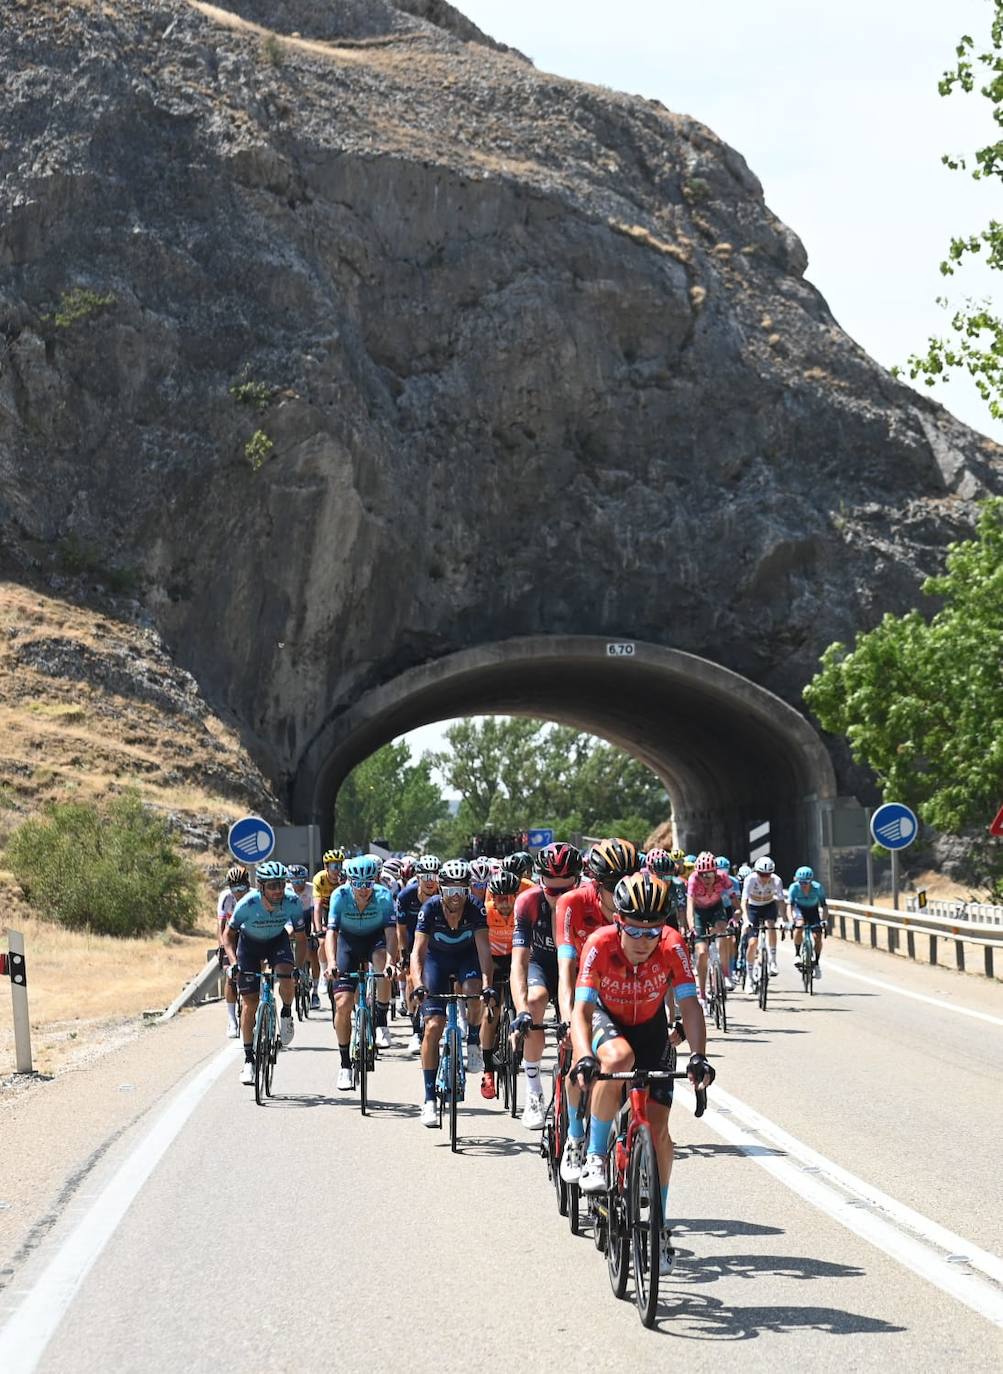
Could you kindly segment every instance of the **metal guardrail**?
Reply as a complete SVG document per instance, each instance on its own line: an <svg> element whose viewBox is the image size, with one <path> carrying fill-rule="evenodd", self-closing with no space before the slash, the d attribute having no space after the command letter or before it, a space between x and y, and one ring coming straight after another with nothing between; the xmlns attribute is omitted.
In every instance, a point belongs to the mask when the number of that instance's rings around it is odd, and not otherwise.
<svg viewBox="0 0 1003 1374"><path fill-rule="evenodd" d="M208 951L206 967L189 982L178 996L155 1022L162 1023L171 1019L182 1009L191 1005L199 1005L208 1000L222 995L222 972L219 966L216 950Z"/></svg>
<svg viewBox="0 0 1003 1374"><path fill-rule="evenodd" d="M941 899L928 899L925 907L920 907L916 898L912 896L907 899L907 909L911 912L928 915L940 919L976 924L1003 927L1003 906L972 901L966 902Z"/></svg>
<svg viewBox="0 0 1003 1374"><path fill-rule="evenodd" d="M996 958L1000 959L1003 972L1003 929L993 924L978 924L930 915L926 912L902 914L862 904L833 900L828 903L834 926L838 926L839 937L862 944L861 923L868 923L870 947L878 948L877 934L879 926L887 929L888 951L901 954L900 936L905 935L905 956L916 960L916 936L928 939L928 963L938 965L938 941L946 940L954 944L956 966L959 971L967 971L965 945L975 946L983 950L983 973L990 978L995 977Z"/></svg>

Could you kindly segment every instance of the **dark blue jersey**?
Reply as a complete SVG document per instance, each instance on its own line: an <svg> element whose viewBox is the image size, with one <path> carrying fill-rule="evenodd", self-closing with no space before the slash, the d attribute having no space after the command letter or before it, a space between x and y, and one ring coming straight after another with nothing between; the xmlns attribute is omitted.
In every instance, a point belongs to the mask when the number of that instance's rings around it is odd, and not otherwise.
<svg viewBox="0 0 1003 1374"><path fill-rule="evenodd" d="M425 902L420 909L416 927L417 933L427 934L429 941L429 948L443 954L452 954L472 950L475 946L475 932L487 929L486 912L477 904L467 897L459 922L452 927L447 920L441 896L436 895Z"/></svg>

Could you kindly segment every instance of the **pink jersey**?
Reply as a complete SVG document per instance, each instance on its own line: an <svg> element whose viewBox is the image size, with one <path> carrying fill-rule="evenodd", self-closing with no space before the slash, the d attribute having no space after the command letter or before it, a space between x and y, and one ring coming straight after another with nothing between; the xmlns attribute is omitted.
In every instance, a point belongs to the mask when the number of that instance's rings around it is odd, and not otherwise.
<svg viewBox="0 0 1003 1374"><path fill-rule="evenodd" d="M707 886L703 880L703 875L699 875L695 872L690 875L687 885L688 898L692 899L694 909L701 910L719 905L726 896L730 897L733 890L730 876L723 871L715 870L713 874L713 882Z"/></svg>

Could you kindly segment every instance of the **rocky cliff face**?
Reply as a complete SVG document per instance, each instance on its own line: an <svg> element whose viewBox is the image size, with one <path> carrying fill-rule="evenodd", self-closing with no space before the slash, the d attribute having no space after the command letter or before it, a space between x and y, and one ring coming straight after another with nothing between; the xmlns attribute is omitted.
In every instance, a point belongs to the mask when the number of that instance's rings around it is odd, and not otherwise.
<svg viewBox="0 0 1003 1374"><path fill-rule="evenodd" d="M970 528L974 498L1003 486L1000 450L891 378L842 332L804 273L807 255L795 234L773 217L745 160L697 122L650 102L548 76L492 42L439 0L235 0L219 7L182 0L7 0L0 38L0 517L6 566L44 571L71 539L112 577L130 573L175 652L213 700L234 710L274 778L288 777L318 724L365 686L444 650L525 633L627 633L713 658L794 700L825 644L914 601L947 542Z"/></svg>

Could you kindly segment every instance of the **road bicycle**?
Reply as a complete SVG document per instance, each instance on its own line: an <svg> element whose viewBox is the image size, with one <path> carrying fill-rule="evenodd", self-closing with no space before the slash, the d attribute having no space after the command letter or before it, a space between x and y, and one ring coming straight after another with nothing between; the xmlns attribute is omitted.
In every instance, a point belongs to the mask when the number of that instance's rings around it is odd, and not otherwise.
<svg viewBox="0 0 1003 1374"><path fill-rule="evenodd" d="M274 987L274 972L269 971L252 974L260 983L258 1005L256 1010L253 1033L255 1072L255 1101L260 1107L265 1098L273 1095L274 1067L281 1047Z"/></svg>
<svg viewBox="0 0 1003 1374"><path fill-rule="evenodd" d="M815 972L817 965L814 942L814 929L818 928L824 932L824 923L819 923L816 928L811 927L806 924L800 927L802 934L801 946L795 962L800 964L800 971L802 979L803 988L806 994L814 996L815 986Z"/></svg>
<svg viewBox="0 0 1003 1374"><path fill-rule="evenodd" d="M719 936L711 932L708 936L707 1007L708 1017L713 1016L715 1028L727 1034L727 995L724 972L722 967L718 945Z"/></svg>
<svg viewBox="0 0 1003 1374"><path fill-rule="evenodd" d="M463 1053L463 1042L457 1005L479 1000L480 994L468 995L452 992L447 994L436 994L436 1000L446 1002L446 1024L440 1044L440 1057L435 1083L435 1090L438 1107L438 1123L441 1130L444 1117L448 1111L450 1144L451 1151L455 1153L458 1147L458 1106L465 1098L466 1072Z"/></svg>
<svg viewBox="0 0 1003 1374"><path fill-rule="evenodd" d="M643 1326L651 1328L657 1312L660 1269L660 1247L663 1224L659 1173L651 1127L646 1111L652 1082L687 1079L687 1072L635 1069L623 1072L594 1074L593 1081L622 1081L625 1098L615 1118L606 1156L607 1190L589 1199L597 1248L605 1250L611 1287L618 1300L625 1296L631 1267L633 1271L635 1303ZM701 1117L706 1107L706 1091L698 1088L695 1115ZM675 1063L674 1050L669 1063Z"/></svg>
<svg viewBox="0 0 1003 1374"><path fill-rule="evenodd" d="M376 983L386 975L368 969L339 976L356 984L356 1001L352 1016L352 1027L350 1043L350 1056L353 1079L353 1088L357 1087L359 1091L360 1112L365 1117L368 1113L368 1077L375 1070L378 1053L375 1041L376 1011ZM362 983L366 990L360 995Z"/></svg>
<svg viewBox="0 0 1003 1374"><path fill-rule="evenodd" d="M768 932L764 921L759 927L757 954L755 964L750 967L747 963L743 975L743 991L747 986L749 979L756 991L759 1006L764 1012L767 1007L770 976L768 965Z"/></svg>
<svg viewBox="0 0 1003 1374"><path fill-rule="evenodd" d="M553 1030L557 1038L557 1061L552 1071L552 1092L544 1117L544 1126L541 1138L541 1154L546 1162L549 1179L555 1188L559 1214L568 1217L571 1234L580 1234L580 1190L577 1182L567 1183L561 1178L560 1165L567 1139L569 1114L566 1077L571 1066L572 1048L567 1025L560 1021L556 1026L532 1026L534 1030Z"/></svg>
<svg viewBox="0 0 1003 1374"><path fill-rule="evenodd" d="M311 971L308 964L294 969L294 998L295 1010L298 1020L303 1021L309 1018L311 999L315 986Z"/></svg>
<svg viewBox="0 0 1003 1374"><path fill-rule="evenodd" d="M503 1107L514 1119L517 1114L517 1092L519 1067L522 1057L521 1042L512 1044L512 1024L515 1012L508 979L501 981L501 1006L499 1012L499 1026L494 1055L495 1068Z"/></svg>

